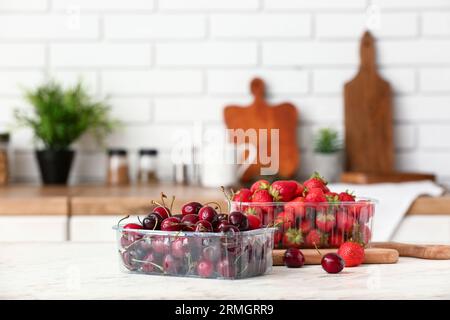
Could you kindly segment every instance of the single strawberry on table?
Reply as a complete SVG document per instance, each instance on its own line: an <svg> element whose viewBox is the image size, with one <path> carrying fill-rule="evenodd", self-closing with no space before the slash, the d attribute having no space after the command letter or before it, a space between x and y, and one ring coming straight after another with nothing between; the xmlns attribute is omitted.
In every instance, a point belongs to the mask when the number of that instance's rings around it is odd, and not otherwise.
<svg viewBox="0 0 450 320"><path fill-rule="evenodd" d="M270 193L273 197L274 201L281 202L287 202L291 200L295 197L297 190L298 185L296 181L279 180L272 183L269 189Z"/></svg>
<svg viewBox="0 0 450 320"><path fill-rule="evenodd" d="M269 189L270 185L270 184L267 180L261 179L263 180L259 180L252 184L251 188L250 189L252 193L254 193L258 190L265 190Z"/></svg>
<svg viewBox="0 0 450 320"><path fill-rule="evenodd" d="M340 246L337 252L340 256L344 259L346 268L347 267L354 267L359 265L363 263L365 255L365 252L363 246L356 242L351 241L347 241Z"/></svg>
<svg viewBox="0 0 450 320"><path fill-rule="evenodd" d="M312 176L302 184L308 190L315 188L320 188L325 193L330 191L326 184L328 183L323 177L322 178L318 172L314 172Z"/></svg>

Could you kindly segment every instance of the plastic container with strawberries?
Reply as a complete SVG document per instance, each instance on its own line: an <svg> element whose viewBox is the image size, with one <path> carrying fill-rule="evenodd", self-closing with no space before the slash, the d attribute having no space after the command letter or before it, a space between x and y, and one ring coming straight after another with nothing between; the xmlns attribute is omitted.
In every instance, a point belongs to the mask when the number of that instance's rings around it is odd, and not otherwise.
<svg viewBox="0 0 450 320"><path fill-rule="evenodd" d="M316 173L303 183L292 181L276 181L271 184L265 180L258 181L249 189L242 189L233 195L230 205L230 212L237 211L243 212L248 215L254 214L260 218L263 225L277 228L274 237L274 247L279 249L292 247L301 248L338 248L344 241L351 240L367 245L371 239L376 200L370 198L356 197L348 192L337 193L330 191L325 180Z"/></svg>

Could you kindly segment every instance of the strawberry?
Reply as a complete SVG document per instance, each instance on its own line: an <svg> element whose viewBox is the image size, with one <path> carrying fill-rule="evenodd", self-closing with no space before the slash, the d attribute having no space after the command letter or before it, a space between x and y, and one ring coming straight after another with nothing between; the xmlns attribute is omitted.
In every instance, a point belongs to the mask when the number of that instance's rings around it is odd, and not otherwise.
<svg viewBox="0 0 450 320"><path fill-rule="evenodd" d="M295 217L293 212L289 211L284 211L277 214L275 219L274 222L275 225L282 228L282 230L286 230L294 226L295 224Z"/></svg>
<svg viewBox="0 0 450 320"><path fill-rule="evenodd" d="M335 233L331 235L330 240L330 246L333 247L339 247L344 241L343 237L342 235L338 233Z"/></svg>
<svg viewBox="0 0 450 320"><path fill-rule="evenodd" d="M282 240L283 236L283 232L282 232L278 230L276 232L275 230L274 237L274 248L278 248L280 243Z"/></svg>
<svg viewBox="0 0 450 320"><path fill-rule="evenodd" d="M293 181L297 186L294 197L302 197L305 190L304 186L300 183L296 181Z"/></svg>
<svg viewBox="0 0 450 320"><path fill-rule="evenodd" d="M324 194L326 195L325 196L328 202L332 202L332 203L340 201L339 200L339 195L337 193L333 192L328 192Z"/></svg>
<svg viewBox="0 0 450 320"><path fill-rule="evenodd" d="M249 230L253 230L261 228L262 224L261 223L261 219L256 215L255 215L249 214L251 215L247 215L247 217L249 225Z"/></svg>
<svg viewBox="0 0 450 320"><path fill-rule="evenodd" d="M337 229L342 232L347 233L351 232L355 220L352 214L349 214L345 212L341 211L340 211L336 213L336 221Z"/></svg>
<svg viewBox="0 0 450 320"><path fill-rule="evenodd" d="M301 231L297 229L293 228L289 228L284 234L283 239L283 247L286 248L299 248L303 242L303 237Z"/></svg>
<svg viewBox="0 0 450 320"><path fill-rule="evenodd" d="M250 189L252 193L254 193L258 190L265 190L269 189L270 185L270 184L267 180L261 179L263 180L259 180L252 184L251 188Z"/></svg>
<svg viewBox="0 0 450 320"><path fill-rule="evenodd" d="M370 203L365 200L361 200L357 202L356 203L353 209L353 210L358 221L363 224L367 223L369 221L373 214L373 204Z"/></svg>
<svg viewBox="0 0 450 320"><path fill-rule="evenodd" d="M232 201L239 202L251 202L252 193L250 189L244 188L242 188L232 196Z"/></svg>
<svg viewBox="0 0 450 320"><path fill-rule="evenodd" d="M319 246L324 243L326 242L326 236L316 229L312 229L308 234L305 239L305 243L308 247L312 247Z"/></svg>
<svg viewBox="0 0 450 320"><path fill-rule="evenodd" d="M338 194L339 201L346 202L354 202L355 200L355 196L347 191L346 192L342 192Z"/></svg>
<svg viewBox="0 0 450 320"><path fill-rule="evenodd" d="M302 221L301 220L300 226L300 230L301 230L303 234L307 234L313 227L311 221L307 219Z"/></svg>
<svg viewBox="0 0 450 320"><path fill-rule="evenodd" d="M313 203L322 202L326 202L327 200L323 191L321 188L312 188L308 190L308 194L306 195L305 200L307 202L315 202Z"/></svg>
<svg viewBox="0 0 450 320"><path fill-rule="evenodd" d="M316 225L318 229L325 232L329 232L333 229L336 224L336 220L334 215L332 214L327 213L323 212L319 212L316 216Z"/></svg>
<svg viewBox="0 0 450 320"><path fill-rule="evenodd" d="M324 193L329 192L329 190L327 186L327 182L323 177L322 178L318 172L314 172L314 174L307 180L303 183L304 187L308 189L309 190L314 188L318 188L322 189Z"/></svg>
<svg viewBox="0 0 450 320"><path fill-rule="evenodd" d="M269 190L275 201L280 201L287 202L293 199L295 196L297 189L297 183L298 182L294 181L279 180L272 183Z"/></svg>
<svg viewBox="0 0 450 320"><path fill-rule="evenodd" d="M306 214L304 202L305 202L305 198L301 197L297 197L285 204L284 209L285 207L285 211L292 212L294 213L296 217L297 217L303 218Z"/></svg>
<svg viewBox="0 0 450 320"><path fill-rule="evenodd" d="M354 267L359 265L363 263L365 255L365 252L363 247L358 243L350 241L347 241L340 246L337 252L337 254L341 256L344 259L346 268L347 267Z"/></svg>
<svg viewBox="0 0 450 320"><path fill-rule="evenodd" d="M370 240L372 235L371 230L367 225L361 224L356 223L353 227L353 240L358 243L363 245L367 244Z"/></svg>
<svg viewBox="0 0 450 320"><path fill-rule="evenodd" d="M254 192L251 199L253 203L262 203L273 202L274 199L273 198L269 191L265 189L259 189Z"/></svg>

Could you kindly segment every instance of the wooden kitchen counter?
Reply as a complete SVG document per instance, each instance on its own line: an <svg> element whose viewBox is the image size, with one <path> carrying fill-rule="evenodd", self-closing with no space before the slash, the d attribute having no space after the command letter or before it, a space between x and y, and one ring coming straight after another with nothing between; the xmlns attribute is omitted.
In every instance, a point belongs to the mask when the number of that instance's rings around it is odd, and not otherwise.
<svg viewBox="0 0 450 320"><path fill-rule="evenodd" d="M409 258L401 258L397 264L373 265L364 265L354 268L346 268L341 274L326 274L320 266L307 266L297 269L290 269L283 267L275 267L268 275L234 281L224 280L185 278L124 273L119 270L116 244L112 242L106 243L10 243L2 244L2 253L0 259L0 299L185 299L187 291L190 299L232 300L237 299L450 299L450 260L428 260Z"/></svg>
<svg viewBox="0 0 450 320"><path fill-rule="evenodd" d="M173 194L177 196L174 207L177 212L183 203L190 201L198 201L204 203L210 201L218 201L223 210L227 210L227 204L220 189L159 183L152 185L137 185L118 187L110 187L103 185L86 185L63 187L28 185L14 185L0 188L0 215L71 215L75 216L86 215L108 215L141 214L149 210L152 200L158 200L162 191L169 197L168 202ZM409 215L450 215L450 194L438 197L419 197L411 206L408 212Z"/></svg>

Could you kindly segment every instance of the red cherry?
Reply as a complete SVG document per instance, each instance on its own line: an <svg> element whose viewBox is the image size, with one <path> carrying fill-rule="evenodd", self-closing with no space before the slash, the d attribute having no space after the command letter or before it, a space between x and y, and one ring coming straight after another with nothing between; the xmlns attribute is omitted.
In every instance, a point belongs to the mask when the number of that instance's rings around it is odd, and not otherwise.
<svg viewBox="0 0 450 320"><path fill-rule="evenodd" d="M231 264L228 258L225 258L223 259L217 263L217 271L219 274L221 276L225 278L231 278L235 277L236 273L235 265L232 262Z"/></svg>
<svg viewBox="0 0 450 320"><path fill-rule="evenodd" d="M182 216L183 215L193 214L197 215L198 214L200 209L203 207L202 204L201 204L197 202L190 202L185 204L184 204L181 209Z"/></svg>
<svg viewBox="0 0 450 320"><path fill-rule="evenodd" d="M171 244L171 254L176 258L183 258L186 252L188 244L188 242L187 238L176 238Z"/></svg>
<svg viewBox="0 0 450 320"><path fill-rule="evenodd" d="M210 277L212 274L214 270L213 265L210 261L205 260L201 260L198 264L197 268L197 272L199 276L204 277Z"/></svg>
<svg viewBox="0 0 450 320"><path fill-rule="evenodd" d="M160 270L157 266L157 261L156 257L153 253L149 253L143 258L142 269L143 272L151 272L160 271Z"/></svg>
<svg viewBox="0 0 450 320"><path fill-rule="evenodd" d="M143 224L143 228L147 230L159 230L162 222L164 220L158 213L154 212L153 212L143 219L142 224Z"/></svg>
<svg viewBox="0 0 450 320"><path fill-rule="evenodd" d="M152 248L154 252L160 254L164 254L168 253L170 249L170 245L168 241L166 241L166 238L162 236L157 236L159 237L153 237L152 242Z"/></svg>
<svg viewBox="0 0 450 320"><path fill-rule="evenodd" d="M173 256L169 254L168 254L164 257L163 262L163 267L164 271L170 274L179 274L181 270L182 266L182 264L181 260L177 259Z"/></svg>
<svg viewBox="0 0 450 320"><path fill-rule="evenodd" d="M214 229L215 232L221 232L221 231L224 226L231 225L229 221L228 223L228 220L223 220L219 222Z"/></svg>
<svg viewBox="0 0 450 320"><path fill-rule="evenodd" d="M181 231L183 226L179 218L175 217L170 217L163 220L163 222L161 224L161 230L164 231Z"/></svg>
<svg viewBox="0 0 450 320"><path fill-rule="evenodd" d="M286 251L283 258L284 262L285 265L289 268L298 268L303 266L305 262L305 259L303 254L299 249L295 248L290 248L286 250Z"/></svg>
<svg viewBox="0 0 450 320"><path fill-rule="evenodd" d="M221 256L221 252L220 247L211 245L213 246L208 246L203 248L202 253L204 260L210 261L213 262L217 261L220 257Z"/></svg>
<svg viewBox="0 0 450 320"><path fill-rule="evenodd" d="M168 218L171 214L170 210L166 207L160 206L153 208L153 212L157 213L164 219Z"/></svg>
<svg viewBox="0 0 450 320"><path fill-rule="evenodd" d="M213 232L213 227L211 223L209 221L205 220L201 220L196 223L195 232Z"/></svg>
<svg viewBox="0 0 450 320"><path fill-rule="evenodd" d="M209 206L204 206L199 210L198 215L200 220L206 220L210 222L211 223L213 223L217 216L217 213L214 208L213 208Z"/></svg>
<svg viewBox="0 0 450 320"><path fill-rule="evenodd" d="M183 225L183 230L188 231L194 231L195 229L195 225L199 220L199 219L198 215L194 214L187 214L182 217L181 222L184 226Z"/></svg>
<svg viewBox="0 0 450 320"><path fill-rule="evenodd" d="M124 227L123 225L123 229L143 229L143 226L135 223L131 223L127 224Z"/></svg>
<svg viewBox="0 0 450 320"><path fill-rule="evenodd" d="M338 273L342 271L345 265L345 262L342 257L335 253L326 253L322 258L321 263L322 267L326 272L331 273Z"/></svg>
<svg viewBox="0 0 450 320"><path fill-rule="evenodd" d="M236 226L239 230L243 231L248 230L249 226L249 222L247 216L241 212L237 211L233 212L232 211L229 215L229 221L232 225Z"/></svg>
<svg viewBox="0 0 450 320"><path fill-rule="evenodd" d="M239 233L240 231L236 226L229 224L227 225L223 225L219 230L219 232L228 233Z"/></svg>

